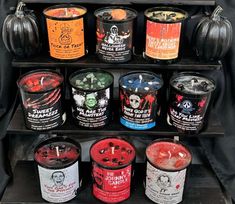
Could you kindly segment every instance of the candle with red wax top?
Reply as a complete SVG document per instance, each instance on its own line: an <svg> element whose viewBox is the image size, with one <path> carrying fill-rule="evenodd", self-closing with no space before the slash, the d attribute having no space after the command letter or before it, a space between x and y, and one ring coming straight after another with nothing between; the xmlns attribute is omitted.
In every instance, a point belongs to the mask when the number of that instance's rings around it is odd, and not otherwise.
<svg viewBox="0 0 235 204"><path fill-rule="evenodd" d="M61 137L57 137L45 141L38 145L39 146L35 149L34 158L38 165L38 171L39 175L42 198L50 202L57 203L66 202L72 199L76 196L76 192L80 186L79 187L80 180L79 171L80 149L80 145L74 141L68 138Z"/></svg>
<svg viewBox="0 0 235 204"><path fill-rule="evenodd" d="M63 76L59 73L52 70L48 70L37 70L29 72L23 75L18 79L17 84L20 90L21 99L24 115L26 127L30 129L39 131L52 129L64 123L65 119L65 113L62 107L62 84L64 80Z"/></svg>
<svg viewBox="0 0 235 204"><path fill-rule="evenodd" d="M119 138L107 138L98 141L91 146L90 153L92 161L92 174L94 182L93 185L93 195L98 199L104 202L109 203L117 203L125 200L130 197L130 189L132 170L132 163L135 158L135 148L131 144L124 140Z"/></svg>
<svg viewBox="0 0 235 204"><path fill-rule="evenodd" d="M192 158L191 154L187 147L180 143L173 140L166 140L157 140L152 143L147 147L146 152L147 161L146 184L146 188L145 192L146 196L154 202L162 204L168 202L174 204L178 203L182 201L185 180L187 167L190 165Z"/></svg>

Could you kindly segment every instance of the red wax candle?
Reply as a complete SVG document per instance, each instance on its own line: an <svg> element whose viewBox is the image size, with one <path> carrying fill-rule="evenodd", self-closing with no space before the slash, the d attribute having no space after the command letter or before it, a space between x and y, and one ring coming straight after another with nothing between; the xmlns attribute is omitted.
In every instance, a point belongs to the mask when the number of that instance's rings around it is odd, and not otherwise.
<svg viewBox="0 0 235 204"><path fill-rule="evenodd" d="M186 172L187 168L191 162L192 158L191 154L187 147L180 143L173 140L169 140L157 140L152 143L147 147L146 152L147 161L146 184L146 189L145 193L147 197L156 203L164 203L168 202L174 204L181 202L183 194Z"/></svg>
<svg viewBox="0 0 235 204"><path fill-rule="evenodd" d="M62 124L65 120L65 114L62 108L62 102L61 97L62 93L62 84L64 79L62 75L56 71L48 70L34 70L36 71L29 72L19 78L17 82L18 86L20 90L22 106L24 113L25 123L27 128L34 130L46 130L54 128Z"/></svg>
<svg viewBox="0 0 235 204"><path fill-rule="evenodd" d="M79 171L80 149L80 145L74 141L68 138L61 137L57 137L45 141L38 145L35 150L34 157L35 160L38 165L38 171L39 175L42 198L50 202L57 203L66 202L74 198L79 187Z"/></svg>
<svg viewBox="0 0 235 204"><path fill-rule="evenodd" d="M122 139L116 138L107 138L98 141L91 146L90 153L92 161L92 175L94 179L93 188L93 193L96 198L104 202L109 203L117 203L125 200L129 198L130 194L130 189L132 170L132 163L135 158L135 148L131 144L126 141Z"/></svg>

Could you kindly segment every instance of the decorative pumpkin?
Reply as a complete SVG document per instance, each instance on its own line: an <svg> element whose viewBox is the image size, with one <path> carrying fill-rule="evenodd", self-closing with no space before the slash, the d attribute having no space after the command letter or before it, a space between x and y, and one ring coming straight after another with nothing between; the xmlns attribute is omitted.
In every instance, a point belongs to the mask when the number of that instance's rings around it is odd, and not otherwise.
<svg viewBox="0 0 235 204"><path fill-rule="evenodd" d="M224 17L220 15L223 10L220 6L217 6L215 10L213 12L210 17L205 17L201 20L200 21L195 28L193 35L193 46L197 56L201 59L205 60L206 61L212 61L220 59L225 56L231 45L232 41L232 34L233 32L231 23Z"/></svg>
<svg viewBox="0 0 235 204"><path fill-rule="evenodd" d="M2 38L5 45L8 51L17 56L22 58L26 57L30 57L38 53L40 49L41 45L40 43L39 28L36 18L32 11L24 11L25 5L23 2L19 2L16 9L15 14L11 14L6 17L3 24L2 31Z"/></svg>

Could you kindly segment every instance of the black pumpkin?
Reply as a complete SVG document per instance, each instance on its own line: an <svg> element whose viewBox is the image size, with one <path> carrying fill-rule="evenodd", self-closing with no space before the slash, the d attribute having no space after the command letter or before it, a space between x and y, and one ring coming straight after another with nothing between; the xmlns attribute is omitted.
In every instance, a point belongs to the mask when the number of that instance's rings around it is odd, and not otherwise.
<svg viewBox="0 0 235 204"><path fill-rule="evenodd" d="M8 51L17 56L22 58L26 57L30 57L38 53L40 49L41 44L40 43L39 27L35 16L32 11L24 11L25 5L23 2L19 2L16 9L15 14L11 14L6 17L3 24L2 31L2 37L4 44Z"/></svg>
<svg viewBox="0 0 235 204"><path fill-rule="evenodd" d="M223 10L220 6L217 6L215 10L213 12L210 17L206 17L202 18L195 28L193 34L193 46L197 56L201 59L207 61L211 61L218 60L225 56L231 45L233 32L231 23L224 17L220 15Z"/></svg>

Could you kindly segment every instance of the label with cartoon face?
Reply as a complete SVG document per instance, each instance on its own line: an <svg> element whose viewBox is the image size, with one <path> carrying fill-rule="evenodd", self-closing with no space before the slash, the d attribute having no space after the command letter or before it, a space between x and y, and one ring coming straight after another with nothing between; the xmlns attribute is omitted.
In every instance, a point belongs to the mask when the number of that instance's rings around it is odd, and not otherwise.
<svg viewBox="0 0 235 204"><path fill-rule="evenodd" d="M111 92L110 88L109 88L95 92L87 92L72 88L72 98L73 96L72 105L72 110L73 116L76 120L78 123L78 125L89 128L95 128L104 126L109 122L110 118L110 108L111 102L110 98L111 96Z"/></svg>
<svg viewBox="0 0 235 204"><path fill-rule="evenodd" d="M180 170L181 171L169 172L163 171L158 169L153 166L148 162L147 162L146 183L145 195L154 202L156 203L163 204L176 204L182 201L185 180L186 174L186 169Z"/></svg>
<svg viewBox="0 0 235 204"><path fill-rule="evenodd" d="M60 169L47 169L40 166L38 166L38 168L40 183L42 198L49 202L55 203L59 203L66 202L72 199L77 195L77 191L79 187L79 167L78 162L77 162L72 165L66 168Z"/></svg>
<svg viewBox="0 0 235 204"><path fill-rule="evenodd" d="M180 132L186 132L190 134L191 133L193 134L198 132L203 126L204 118L210 98L210 95L188 96L175 91L171 91L170 98L170 102L168 112L168 123L173 126L177 128Z"/></svg>
<svg viewBox="0 0 235 204"><path fill-rule="evenodd" d="M130 193L131 177L132 166L130 165L126 167L117 170L107 169L97 166L96 163L93 163L93 168L92 172L93 178L93 193L96 198L104 202L109 203L115 203L123 201L130 197Z"/></svg>
<svg viewBox="0 0 235 204"><path fill-rule="evenodd" d="M121 124L122 124L127 127L136 130L143 130L153 128L156 124L156 118L157 112L159 109L158 101L157 100L156 94L152 93L144 93L144 94L132 92L127 91L121 88L120 91L120 95L121 115L120 120Z"/></svg>
<svg viewBox="0 0 235 204"><path fill-rule="evenodd" d="M125 62L131 59L132 51L132 43L133 27L133 23L132 21L115 24L113 23L106 23L98 20L97 23L97 28L96 32L97 40L97 48L96 50L98 55L101 60L108 62L117 63L121 62Z"/></svg>

